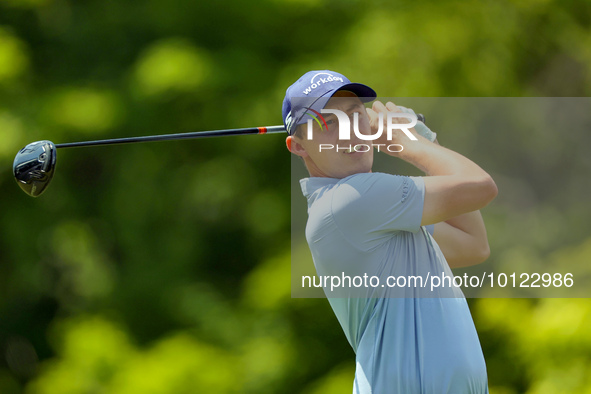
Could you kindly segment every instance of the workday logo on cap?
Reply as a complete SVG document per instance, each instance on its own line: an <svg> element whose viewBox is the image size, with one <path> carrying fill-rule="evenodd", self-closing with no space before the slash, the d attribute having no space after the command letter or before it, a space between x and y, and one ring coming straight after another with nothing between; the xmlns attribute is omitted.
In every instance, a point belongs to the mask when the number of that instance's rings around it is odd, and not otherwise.
<svg viewBox="0 0 591 394"><path fill-rule="evenodd" d="M342 84L344 83L344 79L340 76L336 76L328 72L317 72L310 80L310 84L302 93L306 95L312 92L312 90L317 88L327 83L332 82L339 82Z"/></svg>

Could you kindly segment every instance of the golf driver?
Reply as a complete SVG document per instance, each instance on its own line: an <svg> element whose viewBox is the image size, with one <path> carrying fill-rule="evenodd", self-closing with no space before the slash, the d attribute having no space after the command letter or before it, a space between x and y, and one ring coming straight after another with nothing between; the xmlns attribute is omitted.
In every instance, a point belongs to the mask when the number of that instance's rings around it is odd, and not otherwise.
<svg viewBox="0 0 591 394"><path fill-rule="evenodd" d="M53 176L57 158L56 150L60 148L123 144L187 139L254 134L286 133L285 128L281 126L258 127L183 133L161 135L87 141L56 144L46 140L34 142L27 145L17 153L13 163L13 173L18 184L24 192L33 197L38 197L46 190ZM426 122L423 114L417 114L418 121Z"/></svg>

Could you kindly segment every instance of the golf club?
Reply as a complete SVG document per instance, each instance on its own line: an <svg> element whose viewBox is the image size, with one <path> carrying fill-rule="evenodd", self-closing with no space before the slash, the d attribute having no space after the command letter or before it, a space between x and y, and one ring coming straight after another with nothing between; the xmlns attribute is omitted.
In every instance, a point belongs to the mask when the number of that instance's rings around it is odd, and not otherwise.
<svg viewBox="0 0 591 394"><path fill-rule="evenodd" d="M57 158L56 149L61 148L66 148L148 142L227 136L255 134L287 133L282 125L278 126L258 127L220 130L182 133L149 136L133 137L55 144L51 141L45 140L34 142L27 145L16 154L13 164L13 173L18 184L24 192L33 197L38 197L46 190L53 176ZM423 114L417 114L418 121L426 122Z"/></svg>

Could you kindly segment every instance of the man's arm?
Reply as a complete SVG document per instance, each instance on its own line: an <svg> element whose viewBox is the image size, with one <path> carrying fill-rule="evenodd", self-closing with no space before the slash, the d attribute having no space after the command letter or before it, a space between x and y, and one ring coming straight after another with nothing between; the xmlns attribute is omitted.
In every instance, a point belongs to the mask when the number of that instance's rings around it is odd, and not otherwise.
<svg viewBox="0 0 591 394"><path fill-rule="evenodd" d="M473 211L434 225L433 236L440 248L451 268L456 268L469 266L479 264L485 261L490 255L490 249L487 236L486 228L480 211ZM440 145L436 138L433 142Z"/></svg>
<svg viewBox="0 0 591 394"><path fill-rule="evenodd" d="M497 188L490 175L469 159L457 153L433 143L415 133L418 141L412 141L400 133L391 142L403 144L404 149L400 152L390 154L406 161L425 172L428 176L423 178L425 185L425 198L421 225L435 224L434 237L452 268L480 263L488 257L489 250L485 227L481 215L477 211L487 205L497 194ZM375 101L373 111L369 111L372 122L377 120L376 112L399 111L393 103L385 105ZM390 141L378 141L386 143Z"/></svg>
<svg viewBox="0 0 591 394"><path fill-rule="evenodd" d="M464 214L440 223L435 224L434 229L433 236L440 248L451 268L463 267L482 263L489 257L490 251L485 226L479 211L476 211Z"/></svg>
<svg viewBox="0 0 591 394"><path fill-rule="evenodd" d="M479 210L465 213L442 222L435 224L433 236L440 248L451 268L465 267L482 263L489 257L490 253L486 229L482 216ZM425 172L430 176L438 176L430 172ZM438 145L438 141L434 142Z"/></svg>
<svg viewBox="0 0 591 394"><path fill-rule="evenodd" d="M428 176L423 178L425 185L425 195L423 213L421 225L443 222L464 214L478 210L484 207L496 197L497 193L496 185L491 177L477 165L470 160L459 154L422 138L417 141L410 141L406 143L403 151L399 153L399 157L425 172Z"/></svg>

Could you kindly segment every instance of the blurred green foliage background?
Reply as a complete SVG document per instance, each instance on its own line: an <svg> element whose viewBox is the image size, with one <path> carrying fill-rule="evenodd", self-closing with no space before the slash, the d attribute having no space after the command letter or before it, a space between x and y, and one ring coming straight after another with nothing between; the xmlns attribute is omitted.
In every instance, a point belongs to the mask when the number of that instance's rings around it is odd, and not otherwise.
<svg viewBox="0 0 591 394"><path fill-rule="evenodd" d="M10 168L16 151L31 141L45 139L60 142L200 130L281 124L280 110L285 88L309 69L333 69L376 88L379 96L588 96L591 92L591 4L584 0L419 1L285 0L198 2L192 1L1 0L0 11L0 393L52 394L97 393L342 393L351 392L355 358L326 300L290 298L290 158L281 135L237 137L59 151L57 173L45 196L29 199L14 183ZM500 187L500 196L484 213L492 249L491 259L533 267L547 259L584 267L591 261L589 136L579 132L573 141L567 127L554 137L522 134L518 150L500 150L512 131L500 129L495 136L468 138L469 131L448 129L442 143L473 158L493 174ZM591 393L591 302L586 299L474 299L470 303L487 362L492 394Z"/></svg>

